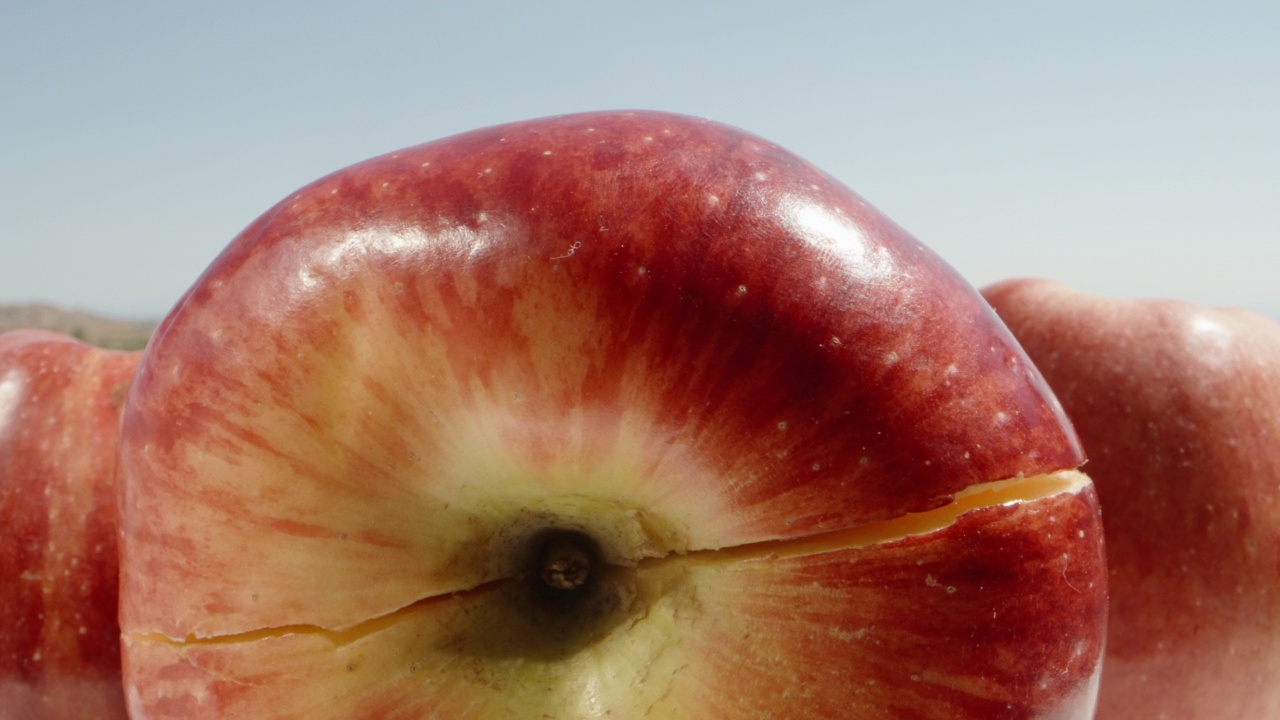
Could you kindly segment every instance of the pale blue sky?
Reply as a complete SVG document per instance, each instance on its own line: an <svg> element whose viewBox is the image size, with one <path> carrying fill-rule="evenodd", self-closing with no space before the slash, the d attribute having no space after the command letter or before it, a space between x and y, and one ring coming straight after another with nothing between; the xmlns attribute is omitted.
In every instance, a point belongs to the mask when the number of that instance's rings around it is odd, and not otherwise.
<svg viewBox="0 0 1280 720"><path fill-rule="evenodd" d="M649 108L706 116L753 131L797 152L843 181L944 256L977 286L1010 276L1045 275L1099 293L1176 297L1203 303L1245 306L1280 316L1280 2L1200 2L758 2L324 2L80 2L12 0L0 11L0 303L41 300L119 315L161 316L237 231L290 191L334 169L385 152L484 125L580 110Z"/></svg>

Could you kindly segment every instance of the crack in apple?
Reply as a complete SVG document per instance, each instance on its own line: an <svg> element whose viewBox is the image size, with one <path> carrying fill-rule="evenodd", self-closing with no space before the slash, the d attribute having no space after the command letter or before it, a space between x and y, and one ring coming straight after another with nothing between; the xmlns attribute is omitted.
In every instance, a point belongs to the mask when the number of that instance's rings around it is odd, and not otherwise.
<svg viewBox="0 0 1280 720"><path fill-rule="evenodd" d="M889 543L942 530L956 522L960 516L973 510L1039 500L1065 493L1078 492L1091 485L1091 480L1084 474L1074 469L1051 473L976 484L954 495L948 504L930 510L907 514L886 520L794 538L775 539L724 547L693 550L682 555L674 554L641 560L637 567L644 568L688 558L698 558L705 562L736 562L767 557L774 558L788 558Z"/></svg>
<svg viewBox="0 0 1280 720"><path fill-rule="evenodd" d="M727 563L766 558L789 558L872 546L939 531L957 522L960 516L973 510L1040 500L1061 494L1079 492L1091 484L1087 476L1074 469L1048 474L1015 478L974 485L954 495L949 503L940 507L872 523L795 538L774 539L718 548L699 549L640 559L630 571L641 572L675 562ZM159 643L177 647L208 646L264 641L298 635L324 638L337 650L394 625L403 618L431 604L493 592L523 580L519 575L488 581L472 588L425 596L387 613L338 629L306 624L286 625L215 636L189 636L180 640L160 633L128 633L125 637L134 642Z"/></svg>
<svg viewBox="0 0 1280 720"><path fill-rule="evenodd" d="M193 646L215 646L278 639L294 635L301 635L324 638L332 644L334 650L340 649L396 624L404 616L427 605L447 601L453 598L464 598L495 590L515 580L514 578L504 578L487 582L472 588L423 597L389 612L340 629L336 629L312 624L293 624L262 628L248 631L209 636L188 635L184 638L174 638L160 632L138 633L125 633L124 637L133 642L154 643L176 647Z"/></svg>

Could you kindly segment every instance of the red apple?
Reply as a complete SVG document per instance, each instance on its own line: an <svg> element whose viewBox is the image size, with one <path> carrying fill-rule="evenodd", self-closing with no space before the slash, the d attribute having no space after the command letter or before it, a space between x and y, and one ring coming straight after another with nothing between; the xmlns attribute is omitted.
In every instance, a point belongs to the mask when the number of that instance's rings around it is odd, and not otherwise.
<svg viewBox="0 0 1280 720"><path fill-rule="evenodd" d="M991 287L984 292L1052 384L1080 432L1103 506L1112 598L1110 627L1098 718L1116 719L1147 718L1270 720L1280 717L1280 324L1247 311L1208 309L1180 302L1096 297L1045 281L1015 281Z"/></svg>
<svg viewBox="0 0 1280 720"><path fill-rule="evenodd" d="M105 351L52 332L29 330L0 334L0 720L108 719L124 717L117 612L118 565L117 561L115 468L117 428L126 388L141 354Z"/></svg>
<svg viewBox="0 0 1280 720"><path fill-rule="evenodd" d="M651 112L567 116L485 129L376 158L317 181L271 209L233 241L162 324L133 385L121 428L122 618L127 698L134 718L294 718L1090 718L1107 614L1100 520L1077 440L1045 384L982 298L931 252L831 178L769 142L711 122Z"/></svg>

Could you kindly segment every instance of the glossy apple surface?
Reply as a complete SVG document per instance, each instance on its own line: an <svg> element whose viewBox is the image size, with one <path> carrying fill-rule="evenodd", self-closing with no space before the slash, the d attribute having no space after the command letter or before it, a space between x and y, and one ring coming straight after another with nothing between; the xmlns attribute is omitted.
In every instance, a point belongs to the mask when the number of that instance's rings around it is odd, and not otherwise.
<svg viewBox="0 0 1280 720"><path fill-rule="evenodd" d="M1180 302L1097 297L1044 281L1012 281L983 291L1049 380L1074 421L1089 454L1088 471L1096 482L1104 513L1112 595L1111 618L1098 718L1149 718L1269 720L1280 716L1280 325L1268 318L1241 310L1208 309Z"/></svg>
<svg viewBox="0 0 1280 720"><path fill-rule="evenodd" d="M0 720L41 720L124 717L117 611L117 565L115 468L117 428L127 386L140 354L101 350L62 335L43 331L17 331L0 335Z"/></svg>
<svg viewBox="0 0 1280 720"><path fill-rule="evenodd" d="M1107 614L1100 519L1077 439L1037 372L980 296L926 248L831 178L773 144L719 124L660 113L605 113L562 117L485 129L376 158L317 181L272 208L231 243L161 326L133 386L122 427L122 618L127 692L133 717L537 718L654 717L1089 718Z"/></svg>

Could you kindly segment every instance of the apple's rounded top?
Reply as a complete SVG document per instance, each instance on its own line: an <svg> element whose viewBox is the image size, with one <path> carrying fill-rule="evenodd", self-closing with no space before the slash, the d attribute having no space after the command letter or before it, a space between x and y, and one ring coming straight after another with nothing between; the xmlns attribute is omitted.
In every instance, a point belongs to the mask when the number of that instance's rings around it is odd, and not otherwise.
<svg viewBox="0 0 1280 720"><path fill-rule="evenodd" d="M977 292L927 248L848 189L798 157L756 136L707 120L656 112L601 112L547 118L481 129L377 157L327 176L290 196L249 226L209 269L159 330L144 386L161 381L156 370L181 362L185 397L246 374L279 373L278 384L291 384L313 370L297 359L299 347L322 352L308 361L358 371L357 357L414 347L421 365L398 367L396 373L453 375L471 394L516 393L549 409L579 404L613 414L643 401L649 419L668 428L673 443L718 466L740 503L766 503L780 491L823 496L824 512L794 521L799 528L859 521L926 507L973 483L1078 466L1083 459L1074 434L1037 372ZM148 390L148 403L166 403L179 389Z"/></svg>
<svg viewBox="0 0 1280 720"><path fill-rule="evenodd" d="M396 488L395 513L453 493L490 493L527 504L551 492L592 498L600 488L669 519L670 549L690 550L817 533L937 507L969 485L1078 467L1083 458L1074 434L1036 370L981 297L936 255L845 187L802 159L758 137L706 120L648 111L563 116L486 128L384 155L324 177L280 202L235 239L158 329L135 384L122 432L130 531L157 537L182 530L156 527L166 498L221 498L225 488L278 477L289 486ZM228 528L253 516L259 507L231 511ZM273 498L283 487L253 490L254 498Z"/></svg>

